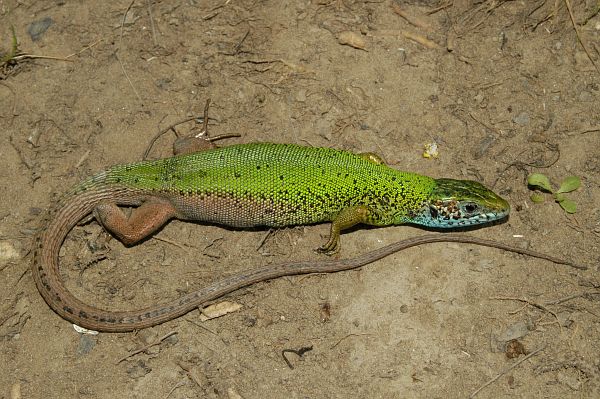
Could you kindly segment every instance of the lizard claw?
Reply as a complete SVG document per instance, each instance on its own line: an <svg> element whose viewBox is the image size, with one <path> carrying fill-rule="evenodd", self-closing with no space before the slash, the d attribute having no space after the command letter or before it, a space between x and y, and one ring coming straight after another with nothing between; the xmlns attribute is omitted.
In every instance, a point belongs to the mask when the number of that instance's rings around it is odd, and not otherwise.
<svg viewBox="0 0 600 399"><path fill-rule="evenodd" d="M330 256L334 255L338 253L340 249L339 240L332 240L330 239L329 241L320 247L315 250L319 253L324 254Z"/></svg>

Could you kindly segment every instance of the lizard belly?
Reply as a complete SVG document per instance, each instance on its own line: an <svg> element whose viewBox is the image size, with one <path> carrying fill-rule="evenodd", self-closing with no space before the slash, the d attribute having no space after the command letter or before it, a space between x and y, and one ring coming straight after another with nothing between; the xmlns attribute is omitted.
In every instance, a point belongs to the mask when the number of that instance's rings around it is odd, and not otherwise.
<svg viewBox="0 0 600 399"><path fill-rule="evenodd" d="M323 213L307 212L302 206L288 202L280 201L275 201L266 197L249 199L213 193L202 194L172 198L171 201L179 212L180 219L200 221L236 227L245 227L264 226L277 227L308 224L327 221L331 221L334 216L330 213Z"/></svg>

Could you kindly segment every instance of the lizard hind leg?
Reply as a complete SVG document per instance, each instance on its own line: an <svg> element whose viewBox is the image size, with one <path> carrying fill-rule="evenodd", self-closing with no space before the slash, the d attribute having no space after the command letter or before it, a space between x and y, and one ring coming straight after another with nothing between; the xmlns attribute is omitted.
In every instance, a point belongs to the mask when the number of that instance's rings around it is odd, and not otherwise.
<svg viewBox="0 0 600 399"><path fill-rule="evenodd" d="M333 255L339 252L340 248L340 234L342 230L347 229L359 223L368 223L370 211L367 207L363 205L358 206L355 206L344 209L336 216L332 222L330 230L330 235L328 240L325 244L318 248L318 252L327 254L328 255Z"/></svg>
<svg viewBox="0 0 600 399"><path fill-rule="evenodd" d="M207 99L204 110L203 123L202 129L199 133L184 137L178 137L173 144L173 151L174 155L181 155L204 151L215 148L217 147L211 140L208 135L208 125L209 119L208 114L210 103L210 99Z"/></svg>
<svg viewBox="0 0 600 399"><path fill-rule="evenodd" d="M97 205L93 212L94 217L105 229L120 240L124 245L129 246L133 245L148 237L159 229L171 219L178 215L172 204L166 201L149 201L134 209L129 217L126 215L123 210L114 203L110 202L102 202Z"/></svg>
<svg viewBox="0 0 600 399"><path fill-rule="evenodd" d="M173 151L174 155L183 155L206 150L216 148L216 145L207 138L192 136L183 137L176 139L173 145Z"/></svg>

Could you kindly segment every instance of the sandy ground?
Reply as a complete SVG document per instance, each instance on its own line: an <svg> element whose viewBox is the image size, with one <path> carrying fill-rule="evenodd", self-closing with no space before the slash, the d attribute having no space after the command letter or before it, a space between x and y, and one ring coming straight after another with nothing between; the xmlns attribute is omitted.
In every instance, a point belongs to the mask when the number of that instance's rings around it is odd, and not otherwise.
<svg viewBox="0 0 600 399"><path fill-rule="evenodd" d="M466 398L496 376L500 377L477 393L477 398L600 398L600 280L598 270L600 231L600 85L599 74L578 41L566 4L570 4L580 34L592 58L600 64L600 18L595 0L519 1L484 0L426 1L244 1L0 1L0 46L5 54L11 49L10 26L14 26L21 54L68 57L68 61L22 57L0 68L0 157L2 201L0 208L0 398L406 398ZM451 244L438 244L405 251L355 271L281 279L252 286L229 295L227 299L243 306L239 311L202 323L199 311L138 333L83 335L49 309L36 290L30 272L32 239L39 227L40 214L72 185L109 165L139 160L155 133L182 119L201 115L207 97L212 100L210 134L241 134L240 138L223 139L220 144L261 141L288 142L378 153L393 167L433 176L476 179L508 198L513 208L509 221L471 233L569 258L590 267L586 272L488 248ZM106 237L95 222L75 229L64 244L61 259L63 277L69 289L84 300L109 309L130 309L176 297L236 271L287 260L320 259L313 251L326 238L328 225L291 228L269 234L264 230L240 231L173 221L154 238L132 249ZM525 179L530 172L544 172L556 185L568 175L580 176L583 186L569 196L578 204L578 213L569 216L555 203L532 204ZM357 229L343 235L343 257L356 255L424 231L414 227L401 226L377 229ZM175 134L168 133L158 140L151 157L167 156ZM440 157L428 160L422 156L424 144L436 142ZM286 353L293 370L283 359L282 350L309 348L302 356ZM188 134L199 126L191 122L177 126L179 134ZM158 342L144 352L131 355L137 349Z"/></svg>

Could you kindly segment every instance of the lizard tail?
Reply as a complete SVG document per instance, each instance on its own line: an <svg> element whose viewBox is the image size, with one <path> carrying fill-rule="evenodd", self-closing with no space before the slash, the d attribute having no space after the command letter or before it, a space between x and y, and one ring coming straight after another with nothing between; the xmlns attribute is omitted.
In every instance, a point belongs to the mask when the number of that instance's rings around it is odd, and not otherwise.
<svg viewBox="0 0 600 399"><path fill-rule="evenodd" d="M56 208L50 211L48 220L44 225L37 237L33 256L32 275L40 293L49 306L58 314L69 321L86 328L107 331L128 331L140 328L137 323L133 322L145 314L146 310L130 312L109 312L89 305L76 298L65 286L60 278L59 265L59 257L60 247L71 229L85 217L91 213L97 204L103 201L115 202L121 205L140 205L139 195L132 190L124 187L111 186L100 183L97 175L94 184L82 185L78 186L65 197ZM122 324L128 325L126 329L118 328Z"/></svg>

